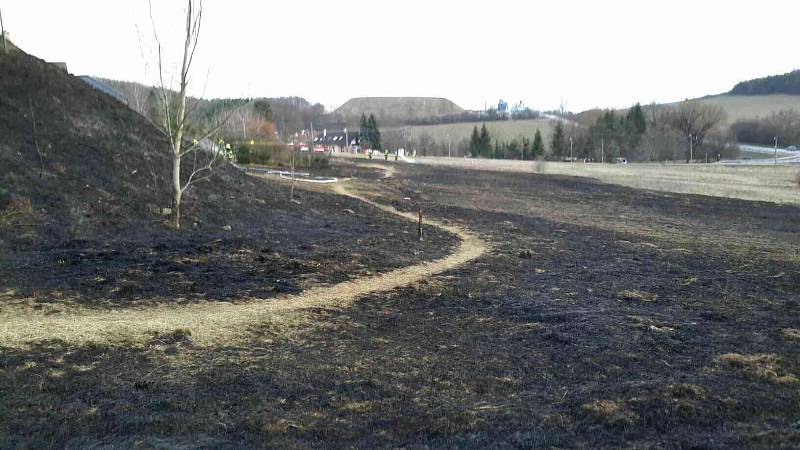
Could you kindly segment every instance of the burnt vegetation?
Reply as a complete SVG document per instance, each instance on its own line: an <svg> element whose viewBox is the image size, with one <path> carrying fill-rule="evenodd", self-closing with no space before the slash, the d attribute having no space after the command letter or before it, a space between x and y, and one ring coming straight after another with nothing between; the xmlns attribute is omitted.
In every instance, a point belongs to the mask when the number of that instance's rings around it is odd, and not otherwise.
<svg viewBox="0 0 800 450"><path fill-rule="evenodd" d="M12 344L0 340L0 448L254 448L258 447L393 448L796 448L800 438L800 271L798 206L637 190L584 179L529 173L500 173L395 164L396 177L385 179L373 167L337 162L323 173L357 178L348 186L377 203L467 229L489 243L491 249L474 261L404 287L365 296L351 306L278 311L237 330L236 339L199 343L200 331L177 324L172 330L79 343L48 339ZM279 301L281 295L450 255L457 238L431 228L419 242L414 225L358 200L317 189L298 188L292 203L287 184L251 177L226 164L186 194L183 231L166 227L161 209L170 204L168 142L156 127L121 103L48 64L14 49L0 57L0 318L12 313L37 317L126 308L134 312L153 306Z"/></svg>

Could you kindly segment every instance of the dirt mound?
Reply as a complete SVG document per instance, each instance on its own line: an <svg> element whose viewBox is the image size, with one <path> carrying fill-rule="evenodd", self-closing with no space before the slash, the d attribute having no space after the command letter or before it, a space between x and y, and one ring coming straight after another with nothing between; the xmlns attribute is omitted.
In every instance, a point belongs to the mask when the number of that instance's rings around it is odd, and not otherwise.
<svg viewBox="0 0 800 450"><path fill-rule="evenodd" d="M346 117L358 117L362 114L374 114L380 122L409 121L460 113L464 110L448 99L427 97L364 97L350 99L336 110L336 114Z"/></svg>
<svg viewBox="0 0 800 450"><path fill-rule="evenodd" d="M79 239L129 228L161 227L164 219L159 210L170 206L168 183L170 164L167 142L162 133L149 122L120 102L54 66L20 51L13 51L5 55L0 54L0 221L0 243L33 244L54 240ZM255 201L253 191L274 199L277 207L284 203L270 195L268 185L253 189L254 182L230 166L217 171L208 181L189 190L184 208L188 213L184 224L212 226L235 225L231 212L236 211L237 220L247 220L248 210L264 205Z"/></svg>

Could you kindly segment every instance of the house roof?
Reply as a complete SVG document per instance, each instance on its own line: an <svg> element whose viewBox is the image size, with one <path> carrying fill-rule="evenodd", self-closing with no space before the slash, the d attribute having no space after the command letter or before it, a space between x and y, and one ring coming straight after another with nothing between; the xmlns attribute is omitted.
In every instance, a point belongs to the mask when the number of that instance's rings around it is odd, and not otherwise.
<svg viewBox="0 0 800 450"><path fill-rule="evenodd" d="M319 134L314 140L315 143L326 145L358 145L360 141L360 136L359 132L349 132L345 133L344 131L327 131L325 135ZM351 141L348 144L347 140Z"/></svg>

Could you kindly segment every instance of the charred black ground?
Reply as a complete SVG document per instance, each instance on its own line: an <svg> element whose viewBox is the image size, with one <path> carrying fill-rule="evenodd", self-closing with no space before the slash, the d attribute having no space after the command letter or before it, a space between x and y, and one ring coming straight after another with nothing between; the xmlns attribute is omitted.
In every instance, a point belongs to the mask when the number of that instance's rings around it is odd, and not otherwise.
<svg viewBox="0 0 800 450"><path fill-rule="evenodd" d="M323 308L274 319L252 329L242 344L197 349L185 330L125 349L101 345L73 347L45 341L27 351L5 350L0 388L15 395L4 398L6 444L74 446L102 445L228 448L274 446L288 447L569 448L795 448L800 436L800 317L797 207L640 191L569 178L404 166L381 197L365 182L361 190L389 203L470 228L491 242L495 250L472 264L391 293L368 296L347 310Z"/></svg>

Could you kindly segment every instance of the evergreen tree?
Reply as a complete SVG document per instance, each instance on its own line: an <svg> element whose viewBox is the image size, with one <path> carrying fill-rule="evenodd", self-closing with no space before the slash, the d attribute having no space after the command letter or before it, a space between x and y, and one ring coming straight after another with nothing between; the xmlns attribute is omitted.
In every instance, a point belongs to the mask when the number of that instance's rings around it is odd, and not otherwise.
<svg viewBox="0 0 800 450"><path fill-rule="evenodd" d="M367 127L369 138L370 143L372 148L380 150L381 148L381 134L379 130L377 122L373 114L370 115L367 121Z"/></svg>
<svg viewBox="0 0 800 450"><path fill-rule="evenodd" d="M552 154L556 159L560 159L564 156L566 147L566 141L565 137L564 128L562 122L558 121L555 128L553 135L551 139L550 148Z"/></svg>
<svg viewBox="0 0 800 450"><path fill-rule="evenodd" d="M625 118L623 129L625 130L625 139L624 139L626 146L632 149L636 148L639 144L642 136L646 130L646 119L640 104L638 103L630 108Z"/></svg>
<svg viewBox="0 0 800 450"><path fill-rule="evenodd" d="M480 156L480 137L479 132L477 126L474 126L470 139L469 146L469 151L472 157L476 158Z"/></svg>
<svg viewBox="0 0 800 450"><path fill-rule="evenodd" d="M360 137L363 145L369 148L370 144L369 138L370 138L368 121L366 115L362 113L360 121Z"/></svg>
<svg viewBox="0 0 800 450"><path fill-rule="evenodd" d="M480 148L480 154L484 156L490 156L492 148L491 145L491 138L486 127L485 123L483 123L481 129L479 138Z"/></svg>
<svg viewBox="0 0 800 450"><path fill-rule="evenodd" d="M522 142L521 159L524 160L530 160L531 158L530 144L530 140L526 137L522 136Z"/></svg>
<svg viewBox="0 0 800 450"><path fill-rule="evenodd" d="M634 132L640 135L644 134L646 130L646 119L642 108L640 104L636 103L629 111L626 118L626 121L631 127Z"/></svg>
<svg viewBox="0 0 800 450"><path fill-rule="evenodd" d="M537 129L534 136L533 142L531 148L532 158L535 159L543 156L545 151L543 140L541 133L539 129Z"/></svg>

